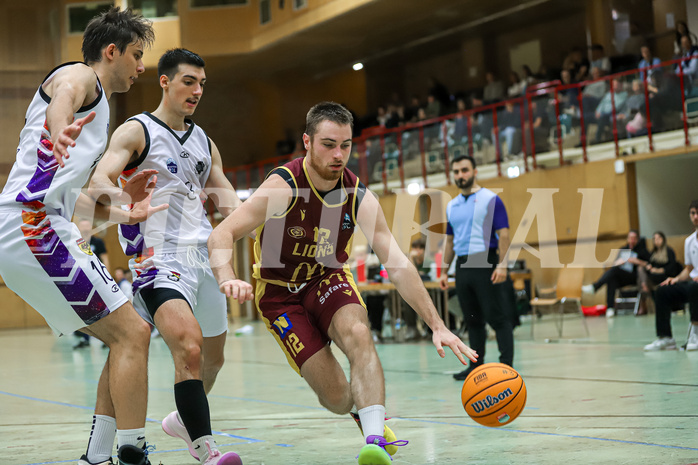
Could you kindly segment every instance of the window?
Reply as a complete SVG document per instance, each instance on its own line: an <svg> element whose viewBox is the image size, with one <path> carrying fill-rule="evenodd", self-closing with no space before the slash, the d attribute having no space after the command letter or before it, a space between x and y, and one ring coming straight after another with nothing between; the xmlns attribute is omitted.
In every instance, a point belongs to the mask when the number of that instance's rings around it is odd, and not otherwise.
<svg viewBox="0 0 698 465"><path fill-rule="evenodd" d="M193 8L205 7L226 6L232 5L233 6L243 6L248 4L250 0L190 0L190 6Z"/></svg>
<svg viewBox="0 0 698 465"><path fill-rule="evenodd" d="M128 7L148 18L156 18L176 16L178 15L177 8L177 0L128 0Z"/></svg>
<svg viewBox="0 0 698 465"><path fill-rule="evenodd" d="M271 20L271 0L260 0L259 6L260 8L260 24L263 25L269 23Z"/></svg>
<svg viewBox="0 0 698 465"><path fill-rule="evenodd" d="M82 34L90 20L101 13L110 9L113 5L112 1L84 4L78 4L68 5L68 32L71 34Z"/></svg>
<svg viewBox="0 0 698 465"><path fill-rule="evenodd" d="M307 7L307 0L293 0L293 9L296 10L298 10Z"/></svg>

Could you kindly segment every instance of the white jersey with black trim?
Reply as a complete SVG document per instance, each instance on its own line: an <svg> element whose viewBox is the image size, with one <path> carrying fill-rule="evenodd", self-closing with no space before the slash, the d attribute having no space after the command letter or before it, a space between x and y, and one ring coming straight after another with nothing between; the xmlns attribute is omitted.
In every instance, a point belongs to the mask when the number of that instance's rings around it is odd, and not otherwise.
<svg viewBox="0 0 698 465"><path fill-rule="evenodd" d="M53 155L53 147L51 143L51 135L46 125L46 111L51 99L42 89L43 85L66 67L77 63L65 63L51 71L37 91L26 112L24 128L21 132L16 159L0 197L0 207L17 207L37 210L45 208L71 221L77 199L97 163L101 158L107 145L110 113L107 99L98 78L97 88L98 96L92 103L79 109L74 115L75 119L85 117L92 111L96 112L95 119L83 127L74 147L67 148L71 158L65 160L65 166L61 169Z"/></svg>
<svg viewBox="0 0 698 465"><path fill-rule="evenodd" d="M126 255L151 255L155 253L176 253L190 246L205 247L212 228L203 205L206 195L203 191L211 169L211 142L205 132L190 120L184 120L188 125L187 131L174 131L162 121L147 111L128 119L138 121L144 129L146 143L145 148L136 161L127 165L120 178L121 185L137 173L146 169L158 169L157 181L152 198L151 205L169 204L169 209L157 213L144 222L133 225L119 225L120 241Z"/></svg>

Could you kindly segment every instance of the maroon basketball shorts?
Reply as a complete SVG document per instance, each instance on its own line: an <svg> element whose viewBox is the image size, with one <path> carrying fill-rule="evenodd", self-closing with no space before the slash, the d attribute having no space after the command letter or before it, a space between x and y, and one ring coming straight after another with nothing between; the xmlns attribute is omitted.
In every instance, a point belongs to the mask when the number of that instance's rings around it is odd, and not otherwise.
<svg viewBox="0 0 698 465"><path fill-rule="evenodd" d="M300 368L306 360L330 343L328 329L335 313L343 307L350 304L365 305L349 270L336 269L303 285L289 285L285 287L258 280L255 292L255 300L259 311L268 329L275 338L284 352L291 367L300 374Z"/></svg>

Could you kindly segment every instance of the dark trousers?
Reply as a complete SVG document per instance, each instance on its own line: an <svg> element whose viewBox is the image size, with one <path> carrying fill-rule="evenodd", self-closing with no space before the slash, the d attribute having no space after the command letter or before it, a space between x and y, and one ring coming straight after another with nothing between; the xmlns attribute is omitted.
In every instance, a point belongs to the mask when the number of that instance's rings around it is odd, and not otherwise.
<svg viewBox="0 0 698 465"><path fill-rule="evenodd" d="M383 325L383 317L385 301L386 296L382 295L369 294L364 299L367 308L369 320L371 325L371 329L375 331L380 335Z"/></svg>
<svg viewBox="0 0 698 465"><path fill-rule="evenodd" d="M656 311L655 320L657 337L672 337L671 320L671 314L673 310L681 308L685 303L689 303L691 322L698 322L698 283L691 280L689 281L681 281L673 285L663 286L656 287L655 295L655 303Z"/></svg>
<svg viewBox="0 0 698 465"><path fill-rule="evenodd" d="M615 265L614 267L608 269L594 285L595 291L599 289L605 284L607 287L607 296L606 300L608 309L614 307L616 290L623 286L636 284L637 280L637 276L636 273L628 272Z"/></svg>
<svg viewBox="0 0 698 465"><path fill-rule="evenodd" d="M458 257L456 269L456 288L460 304L468 330L470 347L478 353L479 357L476 363L471 362L471 366L478 366L484 363L487 335L486 324L490 325L495 331L500 354L500 362L513 367L514 347L512 316L513 309L508 304L506 283L494 284L490 281L494 266L491 262L496 262L496 253L487 260L487 253L470 255L470 257Z"/></svg>

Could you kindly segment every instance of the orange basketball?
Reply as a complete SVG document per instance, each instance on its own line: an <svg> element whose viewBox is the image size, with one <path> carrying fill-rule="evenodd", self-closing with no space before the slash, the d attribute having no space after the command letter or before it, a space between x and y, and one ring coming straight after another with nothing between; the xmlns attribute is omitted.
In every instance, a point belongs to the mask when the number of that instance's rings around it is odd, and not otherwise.
<svg viewBox="0 0 698 465"><path fill-rule="evenodd" d="M527 394L524 382L520 375L514 369L507 365L499 363L487 363L478 367L471 372L463 384L461 395L462 403L466 412L473 420L482 425L490 427L496 427L505 425L516 419L525 406Z"/></svg>

